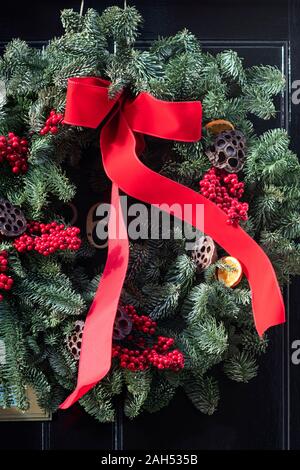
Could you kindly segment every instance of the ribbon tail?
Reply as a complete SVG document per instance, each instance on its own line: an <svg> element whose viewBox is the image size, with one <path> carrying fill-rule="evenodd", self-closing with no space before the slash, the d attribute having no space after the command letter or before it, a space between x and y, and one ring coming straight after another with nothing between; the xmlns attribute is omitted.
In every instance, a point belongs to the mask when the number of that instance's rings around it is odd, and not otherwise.
<svg viewBox="0 0 300 470"><path fill-rule="evenodd" d="M129 254L129 246L126 227L124 223L118 188L117 184L112 184L111 209L108 225L108 236L109 236L107 261L93 302L86 318L83 335L78 374L77 385L75 389L60 406L61 409L65 409L71 406L100 381L108 372L111 366L112 343L113 327L116 313L121 292L125 278L128 264Z"/></svg>
<svg viewBox="0 0 300 470"><path fill-rule="evenodd" d="M245 274L248 279L252 294L252 304L255 324L257 331L260 336L271 326L285 322L285 312L282 296L273 267L268 257L257 243L240 227L234 227L227 224L225 213L213 203L200 194L153 171L144 165L138 158L135 152L135 137L124 116L120 113L113 126L106 126L102 132L102 151L104 167L111 180L115 182L122 190L132 197L150 204L158 206L162 205L164 210L204 232L211 237L231 255L235 257L241 262ZM199 214L204 206L204 224ZM175 131L172 139L176 139Z"/></svg>

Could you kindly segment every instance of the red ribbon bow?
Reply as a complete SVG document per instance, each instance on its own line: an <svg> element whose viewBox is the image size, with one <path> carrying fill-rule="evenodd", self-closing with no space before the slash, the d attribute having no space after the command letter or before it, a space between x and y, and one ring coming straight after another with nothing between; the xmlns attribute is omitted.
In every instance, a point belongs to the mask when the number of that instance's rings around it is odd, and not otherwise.
<svg viewBox="0 0 300 470"><path fill-rule="evenodd" d="M239 227L230 226L226 222L227 217L223 211L200 194L153 171L142 164L137 155L143 146L143 134L168 139L189 142L198 141L201 137L201 127L202 109L200 102L167 102L156 99L147 93L140 93L134 100L128 100L123 92L115 99L109 99L108 92L109 82L96 78L71 78L68 85L65 122L74 125L95 128L103 122L100 139L100 144L104 168L112 183L111 203L115 210L116 217L110 217L108 228L109 241L107 262L98 288L85 322L76 388L60 407L64 409L72 405L101 380L109 371L111 364L112 338L113 327L121 291L125 279L129 255L129 245L125 225L118 227L119 233L116 238L115 221L123 221L119 195L119 188L129 195L144 202L156 205L165 204L164 210L205 232L229 253L240 261L251 288L253 313L257 331L261 336L269 327L285 321L284 305L281 293L272 264L264 252L254 240ZM198 204L204 205L205 215L204 228L197 225L196 208ZM192 205L193 210L187 214L184 210L184 204ZM165 209L168 205L172 210Z"/></svg>

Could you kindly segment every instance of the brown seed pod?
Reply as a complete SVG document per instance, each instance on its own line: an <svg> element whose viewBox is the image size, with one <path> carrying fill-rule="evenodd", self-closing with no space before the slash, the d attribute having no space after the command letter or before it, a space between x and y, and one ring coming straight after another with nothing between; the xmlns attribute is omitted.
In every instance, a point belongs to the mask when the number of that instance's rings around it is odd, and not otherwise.
<svg viewBox="0 0 300 470"><path fill-rule="evenodd" d="M233 130L234 128L233 124L229 121L222 119L217 119L212 121L211 121L206 124L205 127L210 134L216 135L222 132L227 131Z"/></svg>
<svg viewBox="0 0 300 470"><path fill-rule="evenodd" d="M216 135L210 147L206 150L206 154L213 166L224 170L230 173L234 173L238 172L243 168L246 158L245 149L246 151L246 139L242 132L235 130L230 131L225 131Z"/></svg>
<svg viewBox="0 0 300 470"><path fill-rule="evenodd" d="M127 313L124 308L120 307L119 307L116 315L113 332L113 339L116 340L120 340L124 339L127 335L129 335L132 329L132 321L130 317Z"/></svg>
<svg viewBox="0 0 300 470"><path fill-rule="evenodd" d="M82 341L82 337L84 326L84 321L80 320L79 320L75 322L75 323L73 332L67 337L67 345L68 349L76 360L79 360L80 356L81 347Z"/></svg>
<svg viewBox="0 0 300 470"><path fill-rule="evenodd" d="M0 235L7 237L15 237L20 235L25 232L27 227L27 223L25 217L23 213L19 208L14 206L6 199L0 198Z"/></svg>
<svg viewBox="0 0 300 470"><path fill-rule="evenodd" d="M208 236L204 235L199 238L196 242L193 249L192 254L192 258L197 266L199 271L205 269L217 260L217 250L214 242L212 238Z"/></svg>

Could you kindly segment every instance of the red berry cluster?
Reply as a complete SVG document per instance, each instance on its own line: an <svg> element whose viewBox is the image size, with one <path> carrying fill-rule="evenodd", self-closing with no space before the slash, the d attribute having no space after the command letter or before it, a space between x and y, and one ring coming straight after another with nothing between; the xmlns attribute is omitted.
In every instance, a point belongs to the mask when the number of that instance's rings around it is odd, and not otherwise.
<svg viewBox="0 0 300 470"><path fill-rule="evenodd" d="M169 348L173 345L174 341L172 338L168 338L160 336L158 338L158 344L154 345L148 356L148 359L151 364L159 369L168 369L172 370L176 372L184 367L184 361L183 354L179 350L175 349L171 351L167 352Z"/></svg>
<svg viewBox="0 0 300 470"><path fill-rule="evenodd" d="M28 168L28 143L27 139L16 136L13 132L9 132L7 137L3 135L0 138L0 163L7 161L7 162L11 168L11 171L16 175L27 172Z"/></svg>
<svg viewBox="0 0 300 470"><path fill-rule="evenodd" d="M155 333L157 324L156 323L156 322L151 319L147 316L143 315L139 316L136 312L133 306L130 305L125 307L126 311L130 316L132 320L133 326L133 328L137 331L152 335Z"/></svg>
<svg viewBox="0 0 300 470"><path fill-rule="evenodd" d="M174 339L161 336L153 338L156 331L157 324L146 315L139 316L133 306L129 305L124 308L133 321L133 329L131 334L126 338L130 343L134 342L135 348L123 347L118 344L113 344L112 351L112 358L118 358L121 367L132 371L145 370L152 366L161 369L169 369L174 371L178 371L184 367L184 358L182 353L176 349L169 351L174 344ZM141 337L136 337L135 332L148 334L152 337L152 346L147 346L145 338Z"/></svg>
<svg viewBox="0 0 300 470"><path fill-rule="evenodd" d="M58 126L59 124L63 124L63 115L60 113L56 113L56 111L55 110L51 110L49 117L48 117L44 126L40 131L40 135L45 135L49 133L49 132L52 134L56 134L58 131Z"/></svg>
<svg viewBox="0 0 300 470"><path fill-rule="evenodd" d="M238 181L238 177L236 173L229 174L222 170L212 167L204 176L200 183L200 191L202 195L217 204L228 216L227 222L231 225L237 225L240 220L247 220L248 203L243 202L238 201L242 196L244 192L244 183Z"/></svg>
<svg viewBox="0 0 300 470"><path fill-rule="evenodd" d="M13 279L5 274L4 274L6 271L8 267L8 253L5 251L0 251L0 290L2 290L7 291L11 289L13 284ZM0 301L2 301L4 297L0 292Z"/></svg>
<svg viewBox="0 0 300 470"><path fill-rule="evenodd" d="M56 222L45 224L37 222L29 222L27 228L27 232L14 241L14 246L18 252L24 252L34 250L43 255L47 256L59 250L78 250L81 244L81 241L79 237L80 229L76 227L71 227L65 228L65 226Z"/></svg>

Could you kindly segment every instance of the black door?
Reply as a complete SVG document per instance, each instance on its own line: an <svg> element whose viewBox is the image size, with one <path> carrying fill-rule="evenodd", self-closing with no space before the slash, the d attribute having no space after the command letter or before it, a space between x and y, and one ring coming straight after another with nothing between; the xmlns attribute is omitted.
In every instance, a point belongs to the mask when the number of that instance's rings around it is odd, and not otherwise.
<svg viewBox="0 0 300 470"><path fill-rule="evenodd" d="M224 379L222 383L222 398L218 411L212 416L205 416L196 411L184 396L178 396L168 408L157 414L150 415L144 414L132 422L124 418L120 410L115 425L99 424L87 415L77 406L54 415L52 422L38 423L0 423L0 447L6 449L156 449L300 449L299 369L291 361L292 343L300 337L300 315L297 307L300 283L294 280L286 292L286 303L289 320L286 326L274 329L270 335L271 344L267 354L262 360L259 376L247 385L238 385ZM297 54L297 42L300 38L300 0L201 0L131 0L129 4L137 6L146 21L139 46L145 48L158 34L166 36L186 27L198 36L205 49L215 52L224 49L232 48L245 58L245 64L250 65L263 63L277 65L289 79L286 93L278 100L278 114L268 126L287 128L291 134L293 149L300 154L300 105L290 97L297 86L296 80L300 74L300 58ZM0 40L4 43L16 36L32 42L42 43L60 33L59 11L64 8L80 9L80 0L38 2L32 0L21 4L13 1L1 6L0 31ZM84 8L102 9L113 3L123 6L122 0L109 1L85 0ZM258 129L265 130L259 122Z"/></svg>

